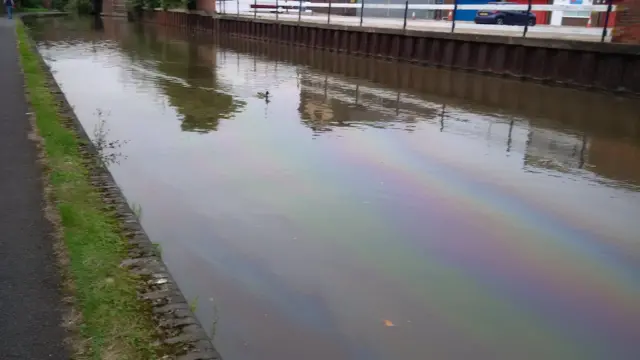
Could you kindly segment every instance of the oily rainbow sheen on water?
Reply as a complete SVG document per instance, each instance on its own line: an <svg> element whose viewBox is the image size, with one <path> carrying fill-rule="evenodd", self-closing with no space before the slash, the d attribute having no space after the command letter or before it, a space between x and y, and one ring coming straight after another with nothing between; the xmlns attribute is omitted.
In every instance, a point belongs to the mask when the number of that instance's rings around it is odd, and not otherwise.
<svg viewBox="0 0 640 360"><path fill-rule="evenodd" d="M515 310L513 316L522 317L527 310L531 312L530 324L547 320L546 331L551 332L567 327L563 333L593 331L594 341L601 337L615 343L621 342L629 346L639 337L640 312L639 269L637 264L629 264L615 254L622 249L611 249L587 232L574 229L560 221L547 216L538 209L528 207L520 199L511 197L485 185L463 180L473 177L456 175L462 169L449 169L422 157L418 158L404 146L394 143L403 139L372 131L354 142L335 150L352 165L373 168L373 173L391 175L395 183L387 185L401 187L418 198L423 193L439 193L443 198L436 206L448 207L454 202L462 220L481 214L486 226L471 239L448 239L446 255L428 259L441 264L468 287L476 287L479 295L483 291L491 303L497 300L495 294L506 294ZM468 330L481 334L486 331L486 327L463 316L455 316L464 312L459 308L454 312L439 312ZM397 258L414 256L413 250L421 246L422 239L414 239ZM401 271L395 268L398 278L408 273L429 275L429 271ZM451 298L445 296L441 299L443 308L451 305ZM508 308L504 302L493 311L504 313ZM379 255L389 257L390 248L384 247ZM431 302L439 294L436 290L427 294ZM573 315L572 324L566 324L563 316ZM395 238L392 233L402 229L389 229L389 236ZM400 261L397 265L401 267L412 262ZM389 213L384 217L392 218L398 214ZM476 309L478 304L468 304Z"/></svg>
<svg viewBox="0 0 640 360"><path fill-rule="evenodd" d="M397 295L422 299L425 310L440 319L439 324L460 334L461 342L479 343L490 353L504 347L536 348L541 354L555 358L599 358L616 348L623 354L630 353L640 316L634 304L639 300L637 266L621 259L618 254L633 247L619 248L603 242L588 230L572 226L571 215L560 219L555 218L546 210L527 203L527 199L482 181L482 173L447 163L434 154L426 157L407 146L406 137L386 131L342 132L345 141L333 141L331 137L317 139L321 150L290 151L292 144L266 143L273 135L270 128L260 128L257 136L238 145L249 149L229 149L229 153L250 152L251 156L244 160L243 170L260 173L263 185L243 190L247 197L276 213L287 214L298 229L311 235L327 231L326 241L339 249L351 249L356 261L382 279L405 284L406 293ZM357 228L342 232L322 228L311 215L316 209L308 209L299 197L318 205L333 201L340 205L324 218L332 219L357 215ZM429 236L429 227L438 224L417 218L424 213L464 229L441 232L438 236ZM392 190L385 201L339 201L334 199L352 199L378 191L378 178L384 181L381 192ZM286 304L284 294L269 296ZM294 169L285 178L278 169ZM285 200L274 194L288 193Z"/></svg>
<svg viewBox="0 0 640 360"><path fill-rule="evenodd" d="M353 211L358 211L377 232L378 243L356 238L336 245L358 247L362 261L381 275L408 282L408 289L425 298L425 306L443 318L443 323L471 336L482 339L489 347L500 346L505 336L517 336L513 333L492 332L486 325L499 316L502 330L523 331L535 327L541 335L540 339L528 338L539 346L551 347L550 342L556 342L559 348L572 341L572 334L594 333L589 338L597 339L595 346L604 340L629 346L634 337L640 315L635 304L638 300L638 279L633 264L619 263L615 254L603 255L601 243L588 232L573 229L562 222L548 217L538 209L527 207L521 200L474 182L461 180L460 169L450 169L409 152L394 142L403 139L371 131L353 143L333 142L323 150L336 154L328 160L317 157L317 166L358 167L363 179L375 174L385 177L388 187L399 187L419 198L423 194L438 193L440 198L436 205L443 208L454 207L461 219L480 217L485 225L469 239L448 239L439 246L446 248L435 255L421 250L439 240L412 236L397 226L396 218L403 215L372 206L354 206ZM457 294L436 289L427 290L419 283L426 277L447 281ZM588 358L589 341L565 350ZM303 176L289 183L301 189L314 183L310 177ZM290 154L285 157L262 154L261 158L294 160L297 156ZM344 193L326 194L322 196L348 196L349 189L334 186ZM383 239L398 239L398 234L409 235L392 246ZM473 295L473 301L456 301L454 296ZM385 226L375 226L381 218ZM341 212L350 213L346 207ZM477 314L487 314L484 319Z"/></svg>

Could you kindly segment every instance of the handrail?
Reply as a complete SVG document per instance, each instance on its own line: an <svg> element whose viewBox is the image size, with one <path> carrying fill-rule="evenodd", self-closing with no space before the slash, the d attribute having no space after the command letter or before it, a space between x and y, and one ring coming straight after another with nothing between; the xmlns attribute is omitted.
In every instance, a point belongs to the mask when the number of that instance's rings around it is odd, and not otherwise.
<svg viewBox="0 0 640 360"><path fill-rule="evenodd" d="M399 9L403 10L406 8L410 10L454 10L454 4L408 4L408 6L404 4L375 4L367 3L363 4L357 3L339 3L331 2L331 8L380 9ZM592 12L607 12L608 5L581 5L559 4L531 4L531 11L569 11ZM458 4L458 10L494 10L517 11L525 11L529 8L527 4L495 4ZM295 8L301 7L304 8L329 8L330 2L325 3L290 1L278 1L278 7L283 7L287 6ZM257 5L276 5L276 1L272 0L261 0ZM617 5L612 5L612 11L616 10Z"/></svg>
<svg viewBox="0 0 640 360"><path fill-rule="evenodd" d="M451 32L459 32L455 24L460 24L459 29L484 29L491 30L488 26L510 35L520 31L522 37L531 37L531 33L538 34L546 33L583 39L599 37L601 42L605 41L610 33L609 17L612 11L616 11L617 6L613 4L613 0L607 0L607 4L589 5L567 4L532 4L530 0L526 4L500 3L478 4L448 4L409 4L409 0L402 4L378 4L363 0L356 3L337 3L332 1L320 3L300 0L253 0L253 5L248 11L236 9L237 17L251 14L254 19L265 10L276 13L276 20L279 13L286 11L297 13L298 21L306 21L317 22L318 15L313 13L313 9L329 9L321 12L326 14L326 23L331 25L332 19L331 14L333 9L360 9L360 16L338 16L337 23L344 23L353 22L355 26L363 26L363 17L367 9L403 10L404 19L385 17L367 17L386 27L393 26L397 23L404 31L408 27L424 26L441 29L444 23L438 19L423 19L422 26L412 22L415 18L415 10L421 10L436 11L431 16L437 15L442 20L453 20L448 26ZM588 13L590 18L595 13L606 13L604 27L587 29L573 26L538 27L534 21L521 26L499 25L485 25L456 20L456 11L514 11L533 14L541 12L566 11ZM221 13L226 13L225 6L221 6ZM302 19L302 11L308 14ZM409 14L411 14L411 21L407 21ZM217 0L219 4L227 1ZM358 25L356 17L361 20ZM427 21L433 21L430 26Z"/></svg>

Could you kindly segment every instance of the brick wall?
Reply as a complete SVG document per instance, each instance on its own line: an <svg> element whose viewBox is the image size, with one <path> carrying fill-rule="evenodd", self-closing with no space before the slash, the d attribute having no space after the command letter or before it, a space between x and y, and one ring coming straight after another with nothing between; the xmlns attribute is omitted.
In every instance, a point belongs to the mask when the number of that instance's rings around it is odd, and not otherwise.
<svg viewBox="0 0 640 360"><path fill-rule="evenodd" d="M196 0L196 9L199 10L204 11L210 14L214 14L216 10L216 1L214 0Z"/></svg>
<svg viewBox="0 0 640 360"><path fill-rule="evenodd" d="M103 0L102 5L102 14L106 16L126 16L127 11L126 9L125 0Z"/></svg>
<svg viewBox="0 0 640 360"><path fill-rule="evenodd" d="M103 0L102 5L101 14L106 15L110 15L112 12L112 4L111 0Z"/></svg>
<svg viewBox="0 0 640 360"><path fill-rule="evenodd" d="M616 24L613 33L613 42L631 44L640 44L640 0L621 0L618 5L616 17Z"/></svg>

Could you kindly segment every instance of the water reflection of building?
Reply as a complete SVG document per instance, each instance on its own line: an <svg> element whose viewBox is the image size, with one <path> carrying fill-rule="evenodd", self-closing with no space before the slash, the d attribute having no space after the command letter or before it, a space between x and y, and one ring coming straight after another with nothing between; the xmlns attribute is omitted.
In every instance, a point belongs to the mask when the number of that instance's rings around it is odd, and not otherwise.
<svg viewBox="0 0 640 360"><path fill-rule="evenodd" d="M329 131L332 126L341 126L399 127L411 132L420 115L422 119L427 116L435 116L435 109L421 108L417 104L401 100L399 92L379 91L369 85L354 84L332 77L324 76L308 72L300 73L300 101L299 110L303 119L308 126L316 131Z"/></svg>
<svg viewBox="0 0 640 360"><path fill-rule="evenodd" d="M564 172L573 169L582 169L587 158L589 145L586 136L574 136L552 130L537 128L533 127L529 133L524 161L525 165Z"/></svg>
<svg viewBox="0 0 640 360"><path fill-rule="evenodd" d="M525 156L525 165L545 169L565 172L579 169L588 171L597 176L630 186L640 186L640 144L624 139L613 139L601 136L571 135L559 131L537 128L533 128L530 133Z"/></svg>
<svg viewBox="0 0 640 360"><path fill-rule="evenodd" d="M594 137L589 140L588 154L590 170L606 178L617 181L621 181L632 184L636 186L640 186L640 143L627 140L614 139L603 137Z"/></svg>
<svg viewBox="0 0 640 360"><path fill-rule="evenodd" d="M320 99L314 99L314 94L305 94L304 92L300 95L306 97L305 101L301 101L300 109L299 110L302 115L302 119L306 122L311 129L315 131L323 131L328 128L333 122L334 116L334 112L330 104L327 103Z"/></svg>
<svg viewBox="0 0 640 360"><path fill-rule="evenodd" d="M481 138L492 148L504 149L505 155L510 154L522 156L523 166L535 169L564 172L587 171L609 179L640 184L640 168L629 164L640 164L640 148L635 144L611 140L593 134L566 131L564 127L554 123L547 127L540 126L545 123L534 119L482 115L484 111L477 113L464 108L428 101L414 96L389 89L384 89L368 83L306 70L300 73L300 104L298 109L305 124L318 133L330 131L334 128L356 126L387 127L401 128L411 131L418 121L439 122L440 131L477 139Z"/></svg>
<svg viewBox="0 0 640 360"><path fill-rule="evenodd" d="M301 97L301 109L312 99L331 109L331 116L325 115L313 125L326 127L341 120L352 121L351 114L340 114L335 99L340 99L339 104L355 104L357 84L368 84L358 88L358 101L375 110L383 102L382 113L393 115L396 111L401 115L407 114L407 105L413 106L415 118L425 121L439 121L442 131L477 136L491 133L487 141L505 144L505 151L523 153L526 166L561 169L565 171L580 169L608 179L640 184L640 136L639 102L590 92L575 91L466 73L404 65L372 59L355 58L301 49L281 50L252 42L251 46L265 46L262 52L269 55L272 50L277 58L307 65L306 72L312 76L302 76ZM387 101L367 101L368 88L372 88ZM478 114L496 114L490 122ZM394 99L401 93L398 112ZM510 127L504 124L505 119L514 119ZM392 125L399 120L390 119L386 126ZM352 89L350 94L335 88ZM325 77L329 79L326 87L323 81Z"/></svg>

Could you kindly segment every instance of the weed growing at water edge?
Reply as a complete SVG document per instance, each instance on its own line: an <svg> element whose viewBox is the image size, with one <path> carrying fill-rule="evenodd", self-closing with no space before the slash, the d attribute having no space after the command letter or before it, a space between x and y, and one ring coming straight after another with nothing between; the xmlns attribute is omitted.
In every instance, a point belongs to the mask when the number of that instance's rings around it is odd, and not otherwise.
<svg viewBox="0 0 640 360"><path fill-rule="evenodd" d="M104 165L119 164L120 159L126 159L126 156L117 150L127 143L127 140L108 140L109 132L106 119L106 117L111 114L103 112L101 109L97 109L96 114L98 118L98 124L94 127L93 140L94 145L99 155L99 159Z"/></svg>
<svg viewBox="0 0 640 360"><path fill-rule="evenodd" d="M142 218L142 208L140 204L134 202L130 206L134 214L138 220L141 220Z"/></svg>
<svg viewBox="0 0 640 360"><path fill-rule="evenodd" d="M214 340L216 335L218 320L219 322L219 314L217 305L214 304L213 307L213 317L211 331L211 337L210 335L211 340Z"/></svg>
<svg viewBox="0 0 640 360"><path fill-rule="evenodd" d="M161 244L153 242L152 244L154 248L154 253L155 251L156 256L161 257L162 257L162 249Z"/></svg>
<svg viewBox="0 0 640 360"><path fill-rule="evenodd" d="M189 303L190 310L194 313L196 312L198 304L198 296L191 301Z"/></svg>

